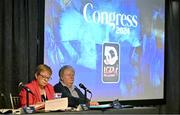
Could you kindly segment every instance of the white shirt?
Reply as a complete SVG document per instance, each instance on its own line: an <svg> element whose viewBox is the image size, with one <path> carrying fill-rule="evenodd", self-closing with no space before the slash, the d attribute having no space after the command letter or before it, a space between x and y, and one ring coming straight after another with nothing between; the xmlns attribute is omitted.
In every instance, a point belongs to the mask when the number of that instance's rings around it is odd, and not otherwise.
<svg viewBox="0 0 180 115"><path fill-rule="evenodd" d="M67 87L67 85L65 84L61 81L60 81L63 86L66 86L69 90L72 96L75 97L79 98L78 94L75 89L77 87L74 85L73 84L71 88Z"/></svg>

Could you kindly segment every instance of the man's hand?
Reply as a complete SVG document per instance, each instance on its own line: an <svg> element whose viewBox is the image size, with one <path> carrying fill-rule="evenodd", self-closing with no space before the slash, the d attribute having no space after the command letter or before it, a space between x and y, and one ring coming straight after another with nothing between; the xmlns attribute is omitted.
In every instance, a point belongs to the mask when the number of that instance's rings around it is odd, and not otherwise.
<svg viewBox="0 0 180 115"><path fill-rule="evenodd" d="M99 104L100 103L96 102L93 101L89 103L91 107L92 106L98 106Z"/></svg>

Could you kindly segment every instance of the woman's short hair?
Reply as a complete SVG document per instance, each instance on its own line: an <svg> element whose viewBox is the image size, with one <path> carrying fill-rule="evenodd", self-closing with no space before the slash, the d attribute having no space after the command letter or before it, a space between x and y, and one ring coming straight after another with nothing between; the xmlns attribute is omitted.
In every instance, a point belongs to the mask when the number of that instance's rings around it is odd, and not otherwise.
<svg viewBox="0 0 180 115"><path fill-rule="evenodd" d="M36 74L40 74L40 72L47 71L51 76L52 74L52 69L48 66L44 64L39 64L41 65L38 65L35 71Z"/></svg>
<svg viewBox="0 0 180 115"><path fill-rule="evenodd" d="M59 71L59 77L61 81L61 77L63 76L65 70L67 69L71 69L74 73L75 75L75 71L73 67L69 65L65 65L62 67L61 68Z"/></svg>

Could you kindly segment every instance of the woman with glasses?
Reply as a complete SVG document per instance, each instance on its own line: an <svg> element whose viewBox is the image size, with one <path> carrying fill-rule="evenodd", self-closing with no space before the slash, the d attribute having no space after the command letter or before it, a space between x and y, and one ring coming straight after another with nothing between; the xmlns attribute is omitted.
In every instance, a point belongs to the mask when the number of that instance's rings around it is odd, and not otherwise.
<svg viewBox="0 0 180 115"><path fill-rule="evenodd" d="M35 74L35 79L33 80L29 83L24 86L29 89L31 93L29 93L29 105L34 105L34 106L38 105L42 106L39 108L43 108L44 106L44 101L46 100L53 99L54 97L54 90L52 85L47 82L51 79L52 71L50 67L44 64L40 64L36 69ZM27 89L23 88L20 93L19 96L20 94L20 101L21 107L23 107L27 105L26 92Z"/></svg>

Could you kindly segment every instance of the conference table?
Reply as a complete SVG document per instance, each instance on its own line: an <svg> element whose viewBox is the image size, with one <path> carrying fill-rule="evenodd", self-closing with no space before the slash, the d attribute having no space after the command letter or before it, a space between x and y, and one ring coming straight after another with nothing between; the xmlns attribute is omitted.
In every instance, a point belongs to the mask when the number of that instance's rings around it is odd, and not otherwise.
<svg viewBox="0 0 180 115"><path fill-rule="evenodd" d="M113 108L109 109L94 110L78 111L64 111L44 112L43 111L35 113L36 114L40 115L45 114L54 114L52 115L61 114L158 114L159 112L159 111L158 107L132 107L134 108L129 108L115 109L111 109Z"/></svg>
<svg viewBox="0 0 180 115"><path fill-rule="evenodd" d="M53 111L45 112L44 110L38 111L32 114L42 115L43 114L54 114L52 115L61 114L158 114L159 112L159 107L157 106L151 106L149 107L137 107L127 108L115 109L111 108L107 109L89 110L73 111L67 110L69 111ZM25 114L22 109L19 109L15 110L9 111L9 113L18 114ZM2 108L1 110L0 114L2 112ZM6 109L3 110L6 111Z"/></svg>

